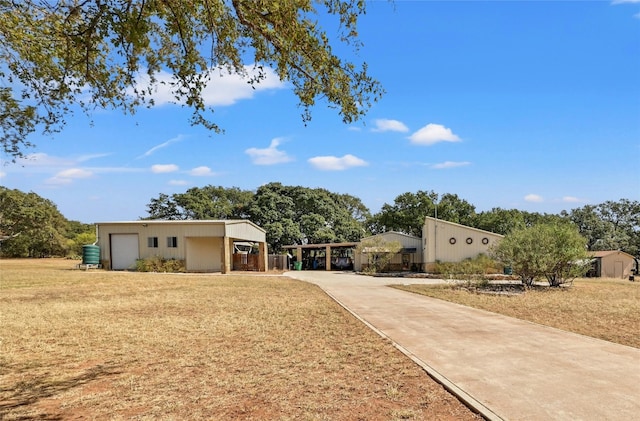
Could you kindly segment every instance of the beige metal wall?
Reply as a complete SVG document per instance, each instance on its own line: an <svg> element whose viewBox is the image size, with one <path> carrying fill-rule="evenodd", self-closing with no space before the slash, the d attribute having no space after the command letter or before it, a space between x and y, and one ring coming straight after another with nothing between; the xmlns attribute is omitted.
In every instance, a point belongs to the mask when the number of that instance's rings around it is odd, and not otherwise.
<svg viewBox="0 0 640 421"><path fill-rule="evenodd" d="M482 230L429 217L427 217L423 229L423 235L422 239L423 243L424 259L424 263L447 262L459 262L469 258L473 258L482 253L487 254L490 247L504 237L500 235Z"/></svg>
<svg viewBox="0 0 640 421"><path fill-rule="evenodd" d="M255 224L247 221L231 221L227 222L226 231L226 235L231 238L242 239L246 241L259 242L266 242L266 232Z"/></svg>
<svg viewBox="0 0 640 421"><path fill-rule="evenodd" d="M256 225L248 221L126 221L116 222L98 223L98 245L101 251L101 259L105 267L109 268L112 259L109 239L111 234L138 234L139 259L157 256L182 260L190 260L188 271L192 267L194 271L211 271L210 259L214 251L212 246L218 247L213 258L217 262L215 267L225 273L230 269L231 255L233 248L229 245L227 251L229 255L226 265L222 255L225 251L223 239L227 239L230 245L234 239L242 241L250 241L259 243L261 252L264 252L264 262L261 266L266 267L266 232ZM148 241L149 237L158 237L158 247L148 247ZM169 237L176 237L176 247L169 247L167 242ZM196 251L196 245L202 245L206 251ZM211 239L218 238L214 243ZM206 260L204 254L208 254Z"/></svg>
<svg viewBox="0 0 640 421"><path fill-rule="evenodd" d="M110 262L111 260L110 234L137 234L140 242L140 234L137 227L134 226L108 225L103 226L101 223L98 227L98 239L97 244L100 248L101 256L101 260ZM140 243L137 248L141 250Z"/></svg>
<svg viewBox="0 0 640 421"><path fill-rule="evenodd" d="M623 252L615 252L601 257L601 277L609 278L624 279L628 278L633 273L631 273L634 263L633 256Z"/></svg>
<svg viewBox="0 0 640 421"><path fill-rule="evenodd" d="M141 259L157 256L176 259L185 259L186 253L185 237L224 237L224 224L201 224L157 223L141 221L135 222L98 224L99 245L101 249L102 259L110 260L109 234L138 234L140 255ZM158 248L148 247L148 237L158 237ZM177 237L177 247L167 247L167 237Z"/></svg>
<svg viewBox="0 0 640 421"><path fill-rule="evenodd" d="M186 270L192 272L217 272L222 271L223 257L222 259L223 247L223 239L219 237L188 237L185 239L186 247Z"/></svg>

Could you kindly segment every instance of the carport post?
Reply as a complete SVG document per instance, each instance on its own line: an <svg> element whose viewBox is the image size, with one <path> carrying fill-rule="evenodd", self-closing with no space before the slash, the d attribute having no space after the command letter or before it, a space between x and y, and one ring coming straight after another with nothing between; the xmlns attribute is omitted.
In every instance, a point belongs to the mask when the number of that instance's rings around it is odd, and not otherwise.
<svg viewBox="0 0 640 421"><path fill-rule="evenodd" d="M231 257L232 259L231 253L233 249L233 239L225 236L223 239L222 262L222 274L231 273Z"/></svg>
<svg viewBox="0 0 640 421"><path fill-rule="evenodd" d="M258 269L261 271L267 271L268 269L268 256L266 243L260 241L259 246L259 256L262 256L262 263L261 268Z"/></svg>
<svg viewBox="0 0 640 421"><path fill-rule="evenodd" d="M331 247L330 245L326 245L325 248L325 269L326 271L330 271L331 269Z"/></svg>

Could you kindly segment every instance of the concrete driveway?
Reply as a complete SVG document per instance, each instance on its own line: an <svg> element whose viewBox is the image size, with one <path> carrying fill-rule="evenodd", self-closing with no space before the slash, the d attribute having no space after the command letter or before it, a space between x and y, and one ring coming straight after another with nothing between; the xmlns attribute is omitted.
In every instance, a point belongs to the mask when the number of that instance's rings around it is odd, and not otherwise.
<svg viewBox="0 0 640 421"><path fill-rule="evenodd" d="M640 350L511 318L386 287L390 284L409 283L436 283L441 281L428 279L376 278L342 272L294 271L285 275L316 284L343 306L381 335L390 339L395 345L453 393L478 411L487 419L505 420L640 420Z"/></svg>

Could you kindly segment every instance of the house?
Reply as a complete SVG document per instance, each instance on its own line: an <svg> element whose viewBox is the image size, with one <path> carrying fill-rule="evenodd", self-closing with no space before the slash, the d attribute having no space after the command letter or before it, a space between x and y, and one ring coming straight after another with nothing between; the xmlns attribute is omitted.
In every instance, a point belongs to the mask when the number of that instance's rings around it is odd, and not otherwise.
<svg viewBox="0 0 640 421"><path fill-rule="evenodd" d="M393 271L434 271L436 262L460 262L469 258L474 258L481 254L488 254L490 247L500 241L504 236L487 231L466 226L426 216L423 228L422 238L393 231L379 234L361 239L360 243L369 240L378 240L382 243L387 242L398 241L402 247L401 251L393 258L387 269ZM334 244L313 244L284 246L294 255L294 262L300 263L299 269L321 269L325 270L342 269L350 269L349 267L336 265L336 256L348 256L342 258L347 259L353 255L353 269L360 272L367 265L368 257L365 251L359 253L355 250L359 243L336 243ZM326 256L332 256L332 262L331 266L326 266Z"/></svg>
<svg viewBox="0 0 640 421"><path fill-rule="evenodd" d="M469 258L474 258L481 254L488 254L490 247L500 241L503 237L502 235L431 217L426 217L422 235L423 261L425 265L425 271L432 271L436 262L460 262Z"/></svg>
<svg viewBox="0 0 640 421"><path fill-rule="evenodd" d="M592 258L592 266L590 270L587 274L588 277L601 277L608 278L625 279L634 275L633 269L637 269L637 262L634 256L624 252L615 250L609 250L605 251L599 251L591 252Z"/></svg>
<svg viewBox="0 0 640 421"><path fill-rule="evenodd" d="M187 220L177 221L155 220L142 220L138 221L108 222L96 223L99 250L102 267L113 270L121 270L134 269L138 260L157 256L168 259L184 260L187 272L217 272L228 273L232 270L250 270L265 271L267 267L266 231L248 220Z"/></svg>
<svg viewBox="0 0 640 421"><path fill-rule="evenodd" d="M387 267L388 271L421 271L423 268L422 238L393 231L383 233L361 239L361 243L374 241L382 244L396 241L400 243L402 248L391 260ZM365 249L360 253L355 253L354 270L359 271L366 267L368 261L367 250Z"/></svg>

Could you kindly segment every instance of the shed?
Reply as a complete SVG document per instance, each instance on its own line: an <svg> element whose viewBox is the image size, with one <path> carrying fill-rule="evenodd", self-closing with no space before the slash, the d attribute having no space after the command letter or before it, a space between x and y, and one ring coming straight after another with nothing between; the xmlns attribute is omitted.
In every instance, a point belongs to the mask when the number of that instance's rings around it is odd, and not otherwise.
<svg viewBox="0 0 640 421"><path fill-rule="evenodd" d="M413 236L398 232L392 231L383 233L361 239L361 243L372 239L379 239L383 242L391 242L398 241L402 246L401 251L394 256L388 266L388 270L393 271L419 271L423 269L423 264L422 241L420 237ZM367 263L367 256L363 253L356 253L355 258L354 269L360 272Z"/></svg>
<svg viewBox="0 0 640 421"><path fill-rule="evenodd" d="M625 279L633 275L632 269L633 269L636 263L635 262L634 256L623 251L611 250L604 251L599 251L591 252L592 258L592 267L586 276L595 277L600 277L621 279Z"/></svg>
<svg viewBox="0 0 640 421"><path fill-rule="evenodd" d="M265 271L267 267L266 231L252 222L245 220L194 220L178 221L156 220L141 220L139 221L105 222L97 223L98 240L97 244L100 248L102 266L112 270L126 270L135 268L137 260L156 256L168 259L184 260L187 272L217 272L228 273L232 270L250 270ZM253 253L237 253L236 243L255 245Z"/></svg>
<svg viewBox="0 0 640 421"><path fill-rule="evenodd" d="M426 217L422 236L425 271L431 271L436 262L460 262L469 258L474 258L481 254L488 254L490 247L501 240L505 236L487 231L431 217Z"/></svg>

